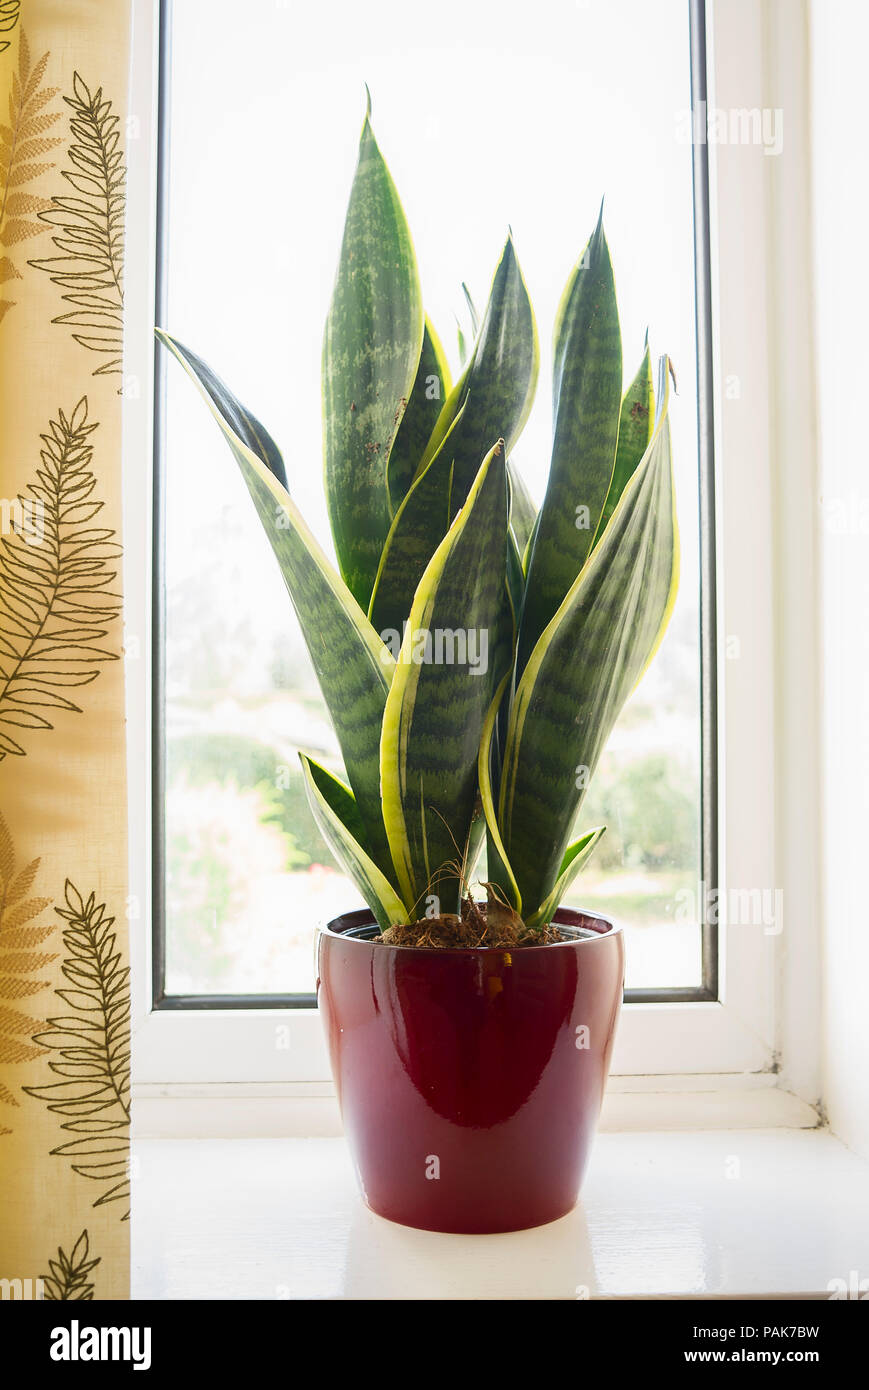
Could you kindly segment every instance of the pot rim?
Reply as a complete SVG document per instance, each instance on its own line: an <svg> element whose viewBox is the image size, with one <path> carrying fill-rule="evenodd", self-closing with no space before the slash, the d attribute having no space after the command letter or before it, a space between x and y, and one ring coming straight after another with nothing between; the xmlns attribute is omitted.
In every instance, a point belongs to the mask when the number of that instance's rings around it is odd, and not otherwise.
<svg viewBox="0 0 869 1390"><path fill-rule="evenodd" d="M376 925L376 917L368 907L355 909L337 916L318 928L318 934L362 947L398 952L405 956L414 955L429 958L433 956L488 956L496 954L504 955L529 950L539 951L542 947L520 946L438 947L398 946L362 939L347 934L350 930L368 925ZM559 925L583 926L586 922L574 922L564 919L563 913L575 918L582 918L602 925L588 927L596 936L544 943L544 950L572 949L590 947L623 935L623 923L588 910L559 907L551 920ZM334 931L332 923L348 920L343 930Z"/></svg>

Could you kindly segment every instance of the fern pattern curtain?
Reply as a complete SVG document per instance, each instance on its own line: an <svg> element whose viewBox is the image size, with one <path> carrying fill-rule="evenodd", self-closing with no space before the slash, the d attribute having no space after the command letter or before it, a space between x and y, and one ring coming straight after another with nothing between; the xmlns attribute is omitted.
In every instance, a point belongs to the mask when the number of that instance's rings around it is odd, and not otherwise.
<svg viewBox="0 0 869 1390"><path fill-rule="evenodd" d="M129 0L0 0L0 711L0 1281L0 1296L82 1300L129 1297L129 1016L124 695L120 577L124 152L129 54Z"/></svg>

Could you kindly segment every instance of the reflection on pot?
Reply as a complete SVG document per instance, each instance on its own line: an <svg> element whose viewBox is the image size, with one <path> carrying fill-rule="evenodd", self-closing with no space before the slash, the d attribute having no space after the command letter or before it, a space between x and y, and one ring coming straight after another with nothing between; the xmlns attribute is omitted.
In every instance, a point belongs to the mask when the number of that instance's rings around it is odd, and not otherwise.
<svg viewBox="0 0 869 1390"><path fill-rule="evenodd" d="M605 919L562 909L554 920L570 929L585 929L575 939L542 947L436 950L386 946L348 934L373 922L365 910L338 918L320 937L318 993L344 1125L365 1200L377 1213L411 1226L455 1232L505 1231L538 1225L563 1215L575 1205L601 1104L623 989L624 957L622 933Z"/></svg>

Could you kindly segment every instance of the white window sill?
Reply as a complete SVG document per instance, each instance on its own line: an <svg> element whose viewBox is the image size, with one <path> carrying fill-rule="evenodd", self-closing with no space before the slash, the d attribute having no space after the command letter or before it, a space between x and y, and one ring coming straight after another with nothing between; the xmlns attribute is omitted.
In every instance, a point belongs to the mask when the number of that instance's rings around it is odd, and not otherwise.
<svg viewBox="0 0 869 1390"><path fill-rule="evenodd" d="M825 1130L709 1130L702 1132L600 1133L579 1207L569 1216L538 1230L498 1236L466 1237L412 1231L375 1217L360 1203L346 1146L341 1139L140 1139L135 1143L133 1225L133 1297L143 1299L555 1299L657 1297L828 1297L830 1280L869 1279L869 1167Z"/></svg>
<svg viewBox="0 0 869 1390"><path fill-rule="evenodd" d="M341 1122L332 1082L182 1082L138 1083L133 1086L133 1135L138 1139L275 1138L334 1138L341 1135ZM773 1073L753 1075L610 1077L599 1126L601 1132L776 1128L811 1129L820 1124L816 1110L795 1096L776 1087Z"/></svg>

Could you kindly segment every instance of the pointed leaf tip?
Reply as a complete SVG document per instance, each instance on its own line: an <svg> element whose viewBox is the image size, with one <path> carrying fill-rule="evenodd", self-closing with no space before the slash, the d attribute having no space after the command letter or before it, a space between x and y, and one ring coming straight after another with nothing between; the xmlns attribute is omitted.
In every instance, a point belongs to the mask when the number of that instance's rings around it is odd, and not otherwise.
<svg viewBox="0 0 869 1390"><path fill-rule="evenodd" d="M387 475L389 459L416 377L424 336L424 313L413 245L398 195L367 116L360 136L358 160L347 207L340 258L324 334L322 360L322 389L327 507L341 575L363 610L368 608L377 568L392 518Z"/></svg>
<svg viewBox="0 0 869 1390"><path fill-rule="evenodd" d="M606 242L603 223L604 207L604 199L602 196L598 217L590 242L590 247L597 247L602 243Z"/></svg>

